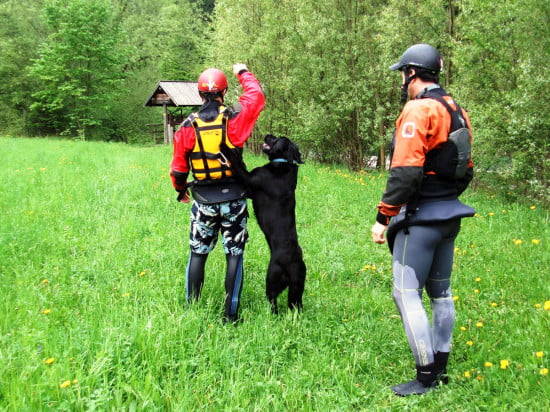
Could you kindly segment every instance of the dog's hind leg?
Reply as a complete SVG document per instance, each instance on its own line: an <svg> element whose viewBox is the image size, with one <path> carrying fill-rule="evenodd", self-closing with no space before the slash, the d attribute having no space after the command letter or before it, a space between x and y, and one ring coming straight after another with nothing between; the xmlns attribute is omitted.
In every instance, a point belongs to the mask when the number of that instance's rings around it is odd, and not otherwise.
<svg viewBox="0 0 550 412"><path fill-rule="evenodd" d="M290 269L290 278L288 296L288 308L300 311L302 310L302 298L305 286L306 268L304 263L300 262L292 265Z"/></svg>
<svg viewBox="0 0 550 412"><path fill-rule="evenodd" d="M278 314L278 310L277 299L279 295L288 285L288 280L285 272L283 268L272 260L269 265L266 280L266 294L267 298L271 305L271 309L273 314Z"/></svg>

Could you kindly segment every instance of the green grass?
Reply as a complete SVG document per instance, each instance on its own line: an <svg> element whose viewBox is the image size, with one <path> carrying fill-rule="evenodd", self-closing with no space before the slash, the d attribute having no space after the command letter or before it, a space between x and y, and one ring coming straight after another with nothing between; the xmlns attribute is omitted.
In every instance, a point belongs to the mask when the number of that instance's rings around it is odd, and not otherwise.
<svg viewBox="0 0 550 412"><path fill-rule="evenodd" d="M450 364L451 384L422 397L398 398L388 388L413 377L414 363L391 294L391 258L386 247L370 242L370 230L387 175L376 173L358 174L309 162L301 167L297 195L297 224L308 270L303 314L284 311L278 318L271 315L264 294L264 276L269 251L254 218L249 221L251 239L247 247L241 324L237 327L222 324L224 258L219 244L208 260L204 293L200 302L188 307L184 300L184 272L188 254L189 205L178 204L168 176L171 148L55 140L0 138L0 313L0 411L64 410L69 411L110 410L306 411L405 410L442 411L549 410L550 376L543 373L550 365L550 311L543 308L550 299L549 211L535 205L510 204L481 192L468 192L462 199L477 208L478 216L465 220L457 244L453 285L457 308L457 320ZM264 158L247 156L249 166L264 164ZM510 362L506 369L499 368L502 360Z"/></svg>

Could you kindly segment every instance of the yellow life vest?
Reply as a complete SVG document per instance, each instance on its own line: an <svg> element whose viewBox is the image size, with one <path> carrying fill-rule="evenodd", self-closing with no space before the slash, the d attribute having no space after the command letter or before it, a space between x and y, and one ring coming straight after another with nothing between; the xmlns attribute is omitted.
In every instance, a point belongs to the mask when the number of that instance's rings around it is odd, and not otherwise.
<svg viewBox="0 0 550 412"><path fill-rule="evenodd" d="M237 148L227 138L227 129L228 117L225 112L225 108L222 105L220 113L216 119L210 122L203 122L195 112L193 115L192 125L195 131L196 141L190 157L194 178L199 181L221 179L232 175L229 162L220 152L220 146L223 141L231 149Z"/></svg>

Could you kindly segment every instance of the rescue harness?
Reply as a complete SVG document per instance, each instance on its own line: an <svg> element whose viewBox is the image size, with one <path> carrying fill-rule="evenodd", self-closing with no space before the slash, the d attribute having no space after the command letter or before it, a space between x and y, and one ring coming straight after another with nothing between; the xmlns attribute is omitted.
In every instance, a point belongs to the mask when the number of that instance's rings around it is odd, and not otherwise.
<svg viewBox="0 0 550 412"><path fill-rule="evenodd" d="M200 119L196 113L193 114L191 123L196 135L196 142L190 157L194 178L198 181L203 181L223 179L232 176L230 164L226 158L220 151L220 144L225 143L230 149L237 149L227 138L227 126L229 118L228 112L223 106L220 112L216 119L210 122L206 122Z"/></svg>

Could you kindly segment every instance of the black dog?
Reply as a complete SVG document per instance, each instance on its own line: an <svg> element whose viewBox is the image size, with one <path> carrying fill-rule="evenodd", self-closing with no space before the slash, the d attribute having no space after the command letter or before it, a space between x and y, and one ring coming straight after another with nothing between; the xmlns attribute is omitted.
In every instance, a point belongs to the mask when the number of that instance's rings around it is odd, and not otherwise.
<svg viewBox="0 0 550 412"><path fill-rule="evenodd" d="M301 155L297 146L289 138L267 135L261 150L268 155L270 162L263 166L248 172L241 156L226 147L221 147L221 152L230 161L235 178L245 185L248 195L252 199L254 212L259 225L265 236L271 252L271 256L267 272L266 285L266 294L271 306L273 313L278 313L277 297L288 286L288 308L302 310L302 297L304 289L306 273L306 268L298 241L295 218L295 191L297 183L298 164L302 164Z"/></svg>

